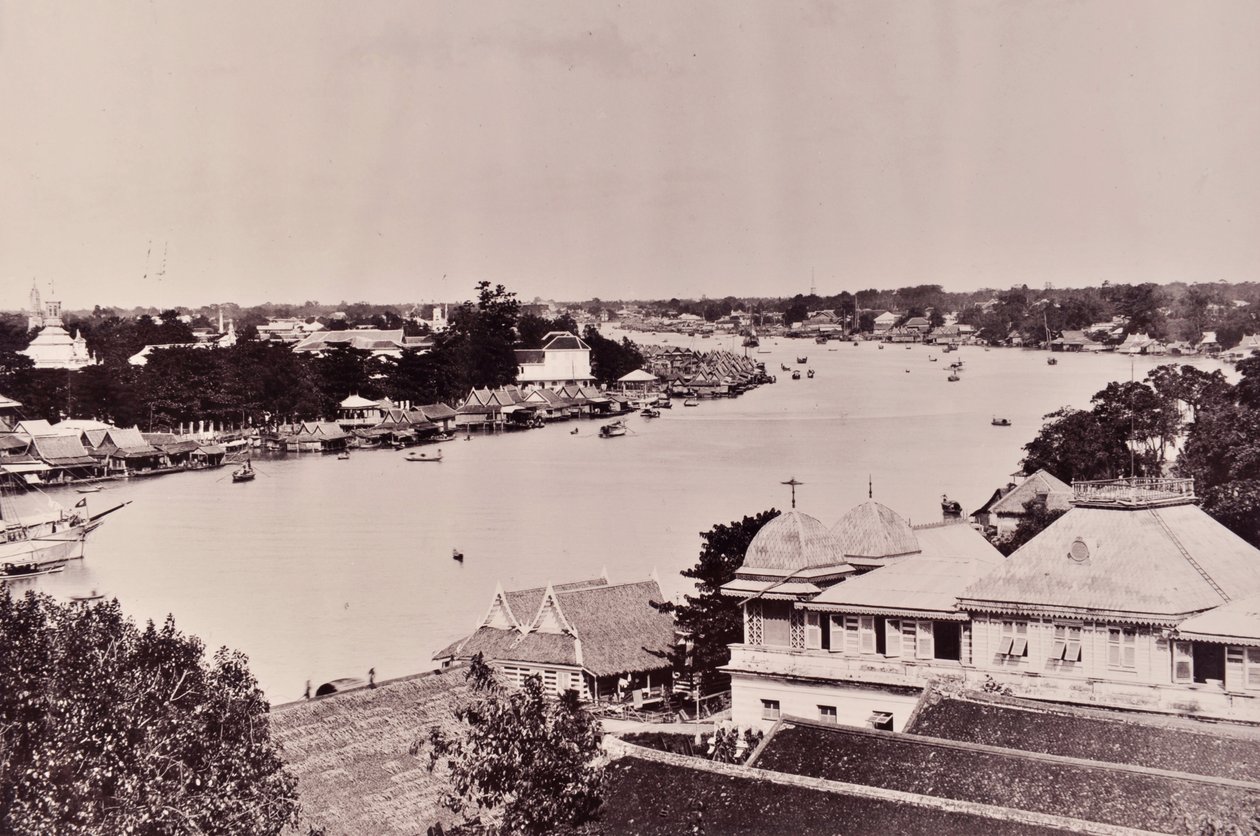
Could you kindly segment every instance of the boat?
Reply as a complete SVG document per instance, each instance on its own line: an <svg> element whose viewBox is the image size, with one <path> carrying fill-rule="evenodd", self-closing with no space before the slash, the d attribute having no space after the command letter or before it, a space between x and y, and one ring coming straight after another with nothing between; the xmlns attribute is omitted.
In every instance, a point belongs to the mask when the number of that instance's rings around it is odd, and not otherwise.
<svg viewBox="0 0 1260 836"><path fill-rule="evenodd" d="M655 407L659 409L672 409L673 404L671 399L667 397L663 398L659 398L655 403Z"/></svg>
<svg viewBox="0 0 1260 836"><path fill-rule="evenodd" d="M69 596L70 600L79 603L87 603L103 599L105 596L94 589L89 594L83 595L73 595Z"/></svg>
<svg viewBox="0 0 1260 836"><path fill-rule="evenodd" d="M814 370L810 368L807 372L807 377L811 379L814 378L815 374Z"/></svg>
<svg viewBox="0 0 1260 836"><path fill-rule="evenodd" d="M771 353L771 350L767 348L758 348L756 353L761 354L767 354Z"/></svg>
<svg viewBox="0 0 1260 836"><path fill-rule="evenodd" d="M946 495L942 495L942 500L941 504L943 515L951 517L957 517L962 515L962 506L958 501L952 500Z"/></svg>
<svg viewBox="0 0 1260 836"><path fill-rule="evenodd" d="M950 382L956 382L960 380L960 376L955 373L951 373L946 379Z"/></svg>
<svg viewBox="0 0 1260 836"><path fill-rule="evenodd" d="M938 358L934 356L930 356L929 358L930 362L938 362Z"/></svg>
<svg viewBox="0 0 1260 836"><path fill-rule="evenodd" d="M578 435L579 433L579 429L578 427L574 427L570 432L571 435Z"/></svg>
<svg viewBox="0 0 1260 836"><path fill-rule="evenodd" d="M791 375L793 380L797 380L801 379L801 375L799 370L794 370Z"/></svg>
<svg viewBox="0 0 1260 836"><path fill-rule="evenodd" d="M787 371L791 371L791 367L785 364L781 364L781 370L786 372Z"/></svg>
<svg viewBox="0 0 1260 836"><path fill-rule="evenodd" d="M837 349L832 347L827 349L829 352L833 352L839 350Z"/></svg>
<svg viewBox="0 0 1260 836"><path fill-rule="evenodd" d="M807 363L808 359L807 357L796 357L796 364L803 364Z"/></svg>
<svg viewBox="0 0 1260 836"><path fill-rule="evenodd" d="M1057 358L1050 357L1046 359L1048 365L1057 365L1058 361Z"/></svg>
<svg viewBox="0 0 1260 836"><path fill-rule="evenodd" d="M351 457L348 451L341 451L337 456L337 460L347 460Z"/></svg>
<svg viewBox="0 0 1260 836"><path fill-rule="evenodd" d="M962 360L958 360L950 364L949 368L953 369L956 371L962 369L964 365Z"/></svg>
<svg viewBox="0 0 1260 836"><path fill-rule="evenodd" d="M80 494L95 493L102 491L99 485L87 485L85 486L77 487L76 490Z"/></svg>
<svg viewBox="0 0 1260 836"><path fill-rule="evenodd" d="M464 555L461 551L457 549L452 549L452 559L458 562L462 563L464 559Z"/></svg>
<svg viewBox="0 0 1260 836"><path fill-rule="evenodd" d="M12 581L60 572L64 570L64 563L46 564L41 564L33 562L25 562L15 563L7 562L0 565L0 582Z"/></svg>
<svg viewBox="0 0 1260 836"><path fill-rule="evenodd" d="M68 510L52 502L53 510L37 514L19 513L7 492L0 492L0 563L29 564L44 566L63 563L69 560L83 558L86 535L102 525L104 517L128 505L130 501L119 503L103 511L94 514L90 512L86 495Z"/></svg>
<svg viewBox="0 0 1260 836"><path fill-rule="evenodd" d="M756 333L750 333L743 341L742 346L750 348L755 348L759 346L759 341L755 334Z"/></svg>
<svg viewBox="0 0 1260 836"><path fill-rule="evenodd" d="M990 423L994 426L1007 427L1011 426L1010 420L1006 418L1001 418L993 417Z"/></svg>
<svg viewBox="0 0 1260 836"><path fill-rule="evenodd" d="M232 473L232 482L236 483L252 481L256 475L256 471L252 468L252 464L250 460L246 460L242 466Z"/></svg>
<svg viewBox="0 0 1260 836"><path fill-rule="evenodd" d="M625 436L627 429L623 420L617 420L601 426L599 430L599 436L602 438L611 438Z"/></svg>
<svg viewBox="0 0 1260 836"><path fill-rule="evenodd" d="M688 397L684 402L684 407L694 407L699 406L699 399L696 397Z"/></svg>
<svg viewBox="0 0 1260 836"><path fill-rule="evenodd" d="M884 349L884 346L881 342L878 346L879 351Z"/></svg>
<svg viewBox="0 0 1260 836"><path fill-rule="evenodd" d="M407 461L426 462L440 462L443 457L441 449L432 454L418 451L413 451L406 454L405 458Z"/></svg>
<svg viewBox="0 0 1260 836"><path fill-rule="evenodd" d="M658 418L662 416L658 408L648 407L641 410L640 415L645 418Z"/></svg>
<svg viewBox="0 0 1260 836"><path fill-rule="evenodd" d="M445 432L441 432L431 437L431 441L438 442L452 441L456 438L453 433Z"/></svg>
<svg viewBox="0 0 1260 836"><path fill-rule="evenodd" d="M824 344L828 341L826 337L821 335L815 338L815 342L818 344Z"/></svg>

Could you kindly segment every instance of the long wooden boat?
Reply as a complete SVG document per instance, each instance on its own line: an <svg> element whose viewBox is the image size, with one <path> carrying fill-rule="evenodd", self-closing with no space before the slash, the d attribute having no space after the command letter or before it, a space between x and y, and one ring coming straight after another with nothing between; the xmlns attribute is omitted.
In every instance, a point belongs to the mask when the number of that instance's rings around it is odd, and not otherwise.
<svg viewBox="0 0 1260 836"><path fill-rule="evenodd" d="M31 562L24 562L18 563L6 562L0 565L0 583L5 583L64 571L64 563L42 564Z"/></svg>
<svg viewBox="0 0 1260 836"><path fill-rule="evenodd" d="M624 421L618 420L602 425L599 429L599 438L611 438L623 436L628 432Z"/></svg>
<svg viewBox="0 0 1260 836"><path fill-rule="evenodd" d="M440 462L443 457L441 450L438 450L433 454L417 451L409 452L405 457L406 461L421 462Z"/></svg>

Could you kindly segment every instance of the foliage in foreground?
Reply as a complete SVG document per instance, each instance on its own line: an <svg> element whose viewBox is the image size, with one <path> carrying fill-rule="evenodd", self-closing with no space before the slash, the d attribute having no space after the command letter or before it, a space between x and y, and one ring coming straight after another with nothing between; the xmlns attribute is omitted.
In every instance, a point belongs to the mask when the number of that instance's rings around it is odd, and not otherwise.
<svg viewBox="0 0 1260 836"><path fill-rule="evenodd" d="M601 729L597 720L579 704L576 692L569 690L558 700L545 696L539 676L527 677L521 689L507 689L496 680L494 673L478 653L466 674L476 697L454 713L463 731L454 737L434 727L426 740L413 746L413 755L427 743L431 771L444 765L451 787L442 797L443 805L457 813L475 809L503 833L546 833L590 820L599 806L603 770L599 763Z"/></svg>
<svg viewBox="0 0 1260 836"><path fill-rule="evenodd" d="M122 615L117 600L92 606L58 603L49 596L30 593L19 599L0 593L0 832L43 834L141 833L274 834L297 820L297 781L286 769L270 736L267 704L242 655L221 648L208 665L201 640L178 632L170 618L159 629L151 621L142 631Z"/></svg>
<svg viewBox="0 0 1260 836"><path fill-rule="evenodd" d="M736 571L742 566L749 544L764 525L781 514L775 508L726 524L718 524L700 535L704 542L697 565L680 573L685 577L696 580L697 596L685 596L684 604L665 603L659 606L662 611L674 614L678 628L689 636L689 647L679 646L669 656L676 670L693 670L699 675L703 693L713 693L724 688L728 680L718 669L730 660L729 645L743 640L742 610L738 599L722 595L720 587L734 579Z"/></svg>

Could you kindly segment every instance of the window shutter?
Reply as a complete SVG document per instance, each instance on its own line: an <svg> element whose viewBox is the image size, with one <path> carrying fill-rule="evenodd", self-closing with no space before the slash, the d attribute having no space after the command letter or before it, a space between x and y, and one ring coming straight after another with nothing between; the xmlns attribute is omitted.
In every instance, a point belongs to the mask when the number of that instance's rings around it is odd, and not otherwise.
<svg viewBox="0 0 1260 836"><path fill-rule="evenodd" d="M860 646L862 654L872 654L876 652L875 630L874 625L875 621L873 617L860 617L859 621L860 629Z"/></svg>
<svg viewBox="0 0 1260 836"><path fill-rule="evenodd" d="M934 658L934 645L933 622L924 620L917 623L917 631L916 658L923 659L930 659Z"/></svg>
<svg viewBox="0 0 1260 836"><path fill-rule="evenodd" d="M916 621L905 619L900 622L902 634L902 654L906 657L914 657L916 652L916 640L915 627Z"/></svg>
<svg viewBox="0 0 1260 836"><path fill-rule="evenodd" d="M817 649L821 648L822 640L822 631L819 624L820 618L818 612L806 611L805 615L806 645L807 649Z"/></svg>
<svg viewBox="0 0 1260 836"><path fill-rule="evenodd" d="M1250 688L1260 688L1260 648L1246 648L1246 676L1245 687Z"/></svg>
<svg viewBox="0 0 1260 836"><path fill-rule="evenodd" d="M1189 683L1193 681L1193 656L1192 645L1187 642L1173 642L1173 681L1179 683Z"/></svg>
<svg viewBox="0 0 1260 836"><path fill-rule="evenodd" d="M1122 634L1121 630L1114 628L1109 628L1108 633L1108 666L1111 668L1118 668L1123 666L1122 653L1122 643L1121 645Z"/></svg>
<svg viewBox="0 0 1260 836"><path fill-rule="evenodd" d="M900 622L897 620L888 620L885 624L886 655L893 657L897 657L901 656L902 637Z"/></svg>
<svg viewBox="0 0 1260 836"><path fill-rule="evenodd" d="M860 651L859 621L857 616L852 616L846 615L844 618L846 639L845 642L845 653L849 655L858 655Z"/></svg>
<svg viewBox="0 0 1260 836"><path fill-rule="evenodd" d="M1136 630L1126 630L1123 634L1123 664L1125 668L1136 668Z"/></svg>

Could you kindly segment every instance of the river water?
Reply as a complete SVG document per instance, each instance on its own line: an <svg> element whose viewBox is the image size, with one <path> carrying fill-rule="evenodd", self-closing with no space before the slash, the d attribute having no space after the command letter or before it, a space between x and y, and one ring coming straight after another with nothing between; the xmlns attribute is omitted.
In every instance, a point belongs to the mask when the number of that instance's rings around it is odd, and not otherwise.
<svg viewBox="0 0 1260 836"><path fill-rule="evenodd" d="M272 702L300 698L305 683L376 672L381 679L429 670L431 653L471 630L483 614L497 582L510 589L597 576L605 567L613 581L643 578L656 569L668 596L686 589L678 571L695 563L703 529L772 507L788 508L790 490L779 483L796 477L798 507L829 525L867 496L869 476L875 497L917 523L935 521L943 493L974 511L1018 467L1022 445L1035 435L1043 415L1063 405L1082 407L1110 380L1130 378L1130 357L1062 355L1052 368L1043 353L970 347L945 356L931 346L823 345L782 339L757 356L779 380L736 399L705 401L697 408L676 407L653 421L631 416L629 435L607 440L596 437L597 422L564 422L537 430L445 443L442 463L412 463L394 451L356 450L348 460L311 454L258 461L259 479L233 485L226 469L116 482L88 498L93 505L132 501L89 538L85 557L60 574L14 584L65 597L94 589L119 600L138 621L173 614L180 629L201 636L210 651L223 645L243 650ZM804 354L817 377L792 381L779 364L791 364ZM709 350L732 342L671 336L671 342ZM965 361L961 382L947 383L947 363L958 357ZM1139 380L1160 358L1135 358L1133 370ZM83 497L66 490L52 497L68 506ZM1012 427L992 427L992 417L1010 418ZM462 565L450 558L454 547L467 555Z"/></svg>

